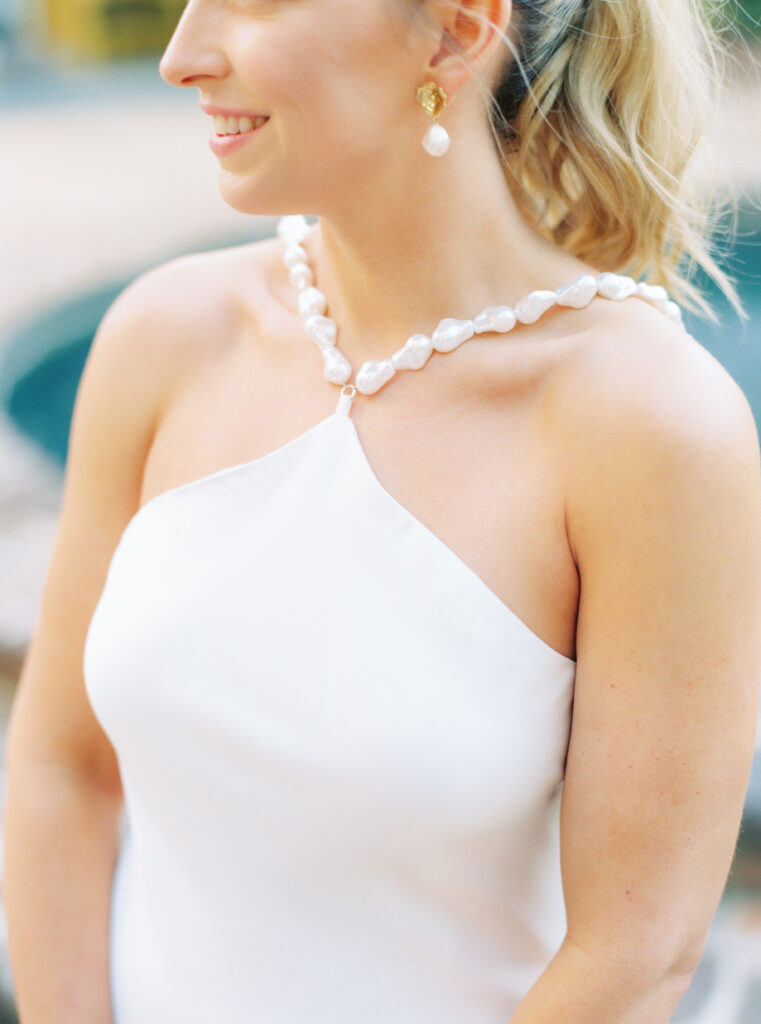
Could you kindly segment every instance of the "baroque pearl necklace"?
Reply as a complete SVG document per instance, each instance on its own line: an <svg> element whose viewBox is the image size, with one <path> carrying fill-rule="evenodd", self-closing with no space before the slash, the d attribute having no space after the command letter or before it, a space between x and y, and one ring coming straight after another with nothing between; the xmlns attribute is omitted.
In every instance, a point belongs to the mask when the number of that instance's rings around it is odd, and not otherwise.
<svg viewBox="0 0 761 1024"><path fill-rule="evenodd" d="M599 275L583 274L553 290L535 290L512 307L507 305L484 308L472 319L443 318L430 335L413 334L389 359L365 361L358 371L353 389L365 394L374 394L400 370L421 369L434 350L441 353L449 352L474 335L491 332L503 334L512 330L517 323L533 324L552 306L585 308L597 294L614 302L638 295L684 328L681 310L662 286L636 282L632 277L606 272ZM321 351L324 364L323 376L330 383L346 386L352 372L350 362L336 347L337 325L327 314L327 299L323 292L314 286L314 274L302 243L310 232L310 226L303 215L289 215L279 219L276 235L284 242L283 260L291 281L298 289L298 307L306 331Z"/></svg>

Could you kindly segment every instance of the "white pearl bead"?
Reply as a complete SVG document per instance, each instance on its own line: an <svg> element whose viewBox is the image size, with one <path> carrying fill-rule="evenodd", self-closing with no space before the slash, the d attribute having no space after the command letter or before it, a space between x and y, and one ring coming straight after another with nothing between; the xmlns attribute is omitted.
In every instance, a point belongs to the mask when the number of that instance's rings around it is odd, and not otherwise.
<svg viewBox="0 0 761 1024"><path fill-rule="evenodd" d="M434 349L439 352L449 352L466 340L472 338L475 333L473 322L469 320L460 320L453 318L444 318L438 324L431 336Z"/></svg>
<svg viewBox="0 0 761 1024"><path fill-rule="evenodd" d="M356 388L364 394L373 394L395 375L395 369L391 359L385 359L378 361L372 360L364 363L358 372L356 378Z"/></svg>
<svg viewBox="0 0 761 1024"><path fill-rule="evenodd" d="M506 333L515 327L517 319L514 309L506 305L493 307L488 307L481 311L472 321L475 333L480 334L489 332Z"/></svg>
<svg viewBox="0 0 761 1024"><path fill-rule="evenodd" d="M665 308L666 303L670 300L665 287L658 285L651 285L644 282L637 283L637 293L651 303Z"/></svg>
<svg viewBox="0 0 761 1024"><path fill-rule="evenodd" d="M298 294L298 306L301 316L305 318L313 314L324 314L327 307L327 300L325 294L315 287L307 287Z"/></svg>
<svg viewBox="0 0 761 1024"><path fill-rule="evenodd" d="M658 310L663 313L669 315L669 308L671 300L665 288L658 285L647 285L641 283L637 285L637 293L647 300Z"/></svg>
<svg viewBox="0 0 761 1024"><path fill-rule="evenodd" d="M335 384L343 384L347 382L351 374L351 367L346 357L333 346L326 346L322 348L322 353L324 365L323 375L326 380Z"/></svg>
<svg viewBox="0 0 761 1024"><path fill-rule="evenodd" d="M425 365L433 350L432 338L424 334L415 334L408 339L404 346L390 357L395 369L419 369Z"/></svg>
<svg viewBox="0 0 761 1024"><path fill-rule="evenodd" d="M550 308L556 303L556 292L547 290L535 290L517 304L515 311L517 318L522 324L531 324L535 322Z"/></svg>
<svg viewBox="0 0 761 1024"><path fill-rule="evenodd" d="M556 303L561 306L573 308L583 308L587 306L597 293L597 280L593 275L582 273L575 279L567 284L556 289Z"/></svg>
<svg viewBox="0 0 761 1024"><path fill-rule="evenodd" d="M306 318L304 325L307 332L313 339L317 345L321 348L335 345L337 329L334 321L330 318L316 314L314 314Z"/></svg>
<svg viewBox="0 0 761 1024"><path fill-rule="evenodd" d="M300 243L304 240L309 231L309 227L308 223L303 215L288 215L280 218L276 230L278 236L283 242L294 241Z"/></svg>
<svg viewBox="0 0 761 1024"><path fill-rule="evenodd" d="M289 269L294 263L301 262L306 262L308 258L308 254L305 248L294 240L286 243L283 254L283 263Z"/></svg>
<svg viewBox="0 0 761 1024"><path fill-rule="evenodd" d="M675 323L683 327L684 326L681 309L677 303L672 300L669 300L665 310L667 316Z"/></svg>
<svg viewBox="0 0 761 1024"><path fill-rule="evenodd" d="M616 301L621 301L635 294L637 289L637 285L633 278L623 275L619 275L612 273L603 273L597 277L598 287L598 293L604 297Z"/></svg>
<svg viewBox="0 0 761 1024"><path fill-rule="evenodd" d="M310 266L303 262L295 262L289 269L289 278L292 284L299 290L303 290L312 285L314 280L313 272Z"/></svg>
<svg viewBox="0 0 761 1024"><path fill-rule="evenodd" d="M433 156L441 156L447 151L450 145L450 138L448 133L445 128L441 125L434 123L429 127L424 136L422 144L425 150Z"/></svg>
<svg viewBox="0 0 761 1024"><path fill-rule="evenodd" d="M639 282L636 287L636 293L651 303L655 308L664 313L675 323L685 329L682 312L678 304L669 298L668 292L662 285L651 285L644 282Z"/></svg>

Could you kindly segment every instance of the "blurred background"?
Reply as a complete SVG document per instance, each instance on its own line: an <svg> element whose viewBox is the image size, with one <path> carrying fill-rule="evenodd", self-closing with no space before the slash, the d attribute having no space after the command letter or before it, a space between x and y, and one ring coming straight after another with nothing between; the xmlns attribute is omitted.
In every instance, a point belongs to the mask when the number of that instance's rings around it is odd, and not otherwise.
<svg viewBox="0 0 761 1024"><path fill-rule="evenodd" d="M276 219L242 215L226 206L217 193L217 161L208 147L208 118L199 109L197 91L171 88L158 75L158 60L185 5L181 0L0 0L0 128L4 139L0 159L0 291L0 744L21 666L33 627L57 524L71 413L79 377L96 327L113 298L141 272L182 253L239 244L274 234ZM737 238L722 234L720 261L736 281L751 320L745 324L702 278L721 321L717 327L686 314L687 329L719 359L745 391L761 425L761 29L761 0L730 6L732 58L729 64L721 117L708 127L707 140L720 151L718 190L738 197ZM673 1019L694 1024L761 1024L761 744L752 776L740 840L730 879L695 980ZM16 1020L3 914L0 905L0 1024Z"/></svg>

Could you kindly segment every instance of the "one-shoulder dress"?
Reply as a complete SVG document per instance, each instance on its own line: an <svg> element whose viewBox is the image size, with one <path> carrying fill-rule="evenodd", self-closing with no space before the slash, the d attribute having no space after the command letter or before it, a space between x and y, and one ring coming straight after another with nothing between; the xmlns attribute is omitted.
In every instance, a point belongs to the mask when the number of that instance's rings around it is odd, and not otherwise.
<svg viewBox="0 0 761 1024"><path fill-rule="evenodd" d="M541 640L464 561L385 489L368 462L350 413L352 395L343 388L335 412L274 451L161 493L138 509L119 539L85 640L84 671L88 698L118 757L125 797L125 826L112 888L109 959L114 1024L505 1024L562 943L566 925L559 856L559 811L569 734L576 663Z"/></svg>

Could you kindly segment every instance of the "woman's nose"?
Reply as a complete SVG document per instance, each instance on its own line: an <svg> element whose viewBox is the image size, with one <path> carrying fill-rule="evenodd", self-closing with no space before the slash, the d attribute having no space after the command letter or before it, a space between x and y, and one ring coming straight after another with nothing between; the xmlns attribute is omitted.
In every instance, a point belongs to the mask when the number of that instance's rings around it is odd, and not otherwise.
<svg viewBox="0 0 761 1024"><path fill-rule="evenodd" d="M223 51L215 41L213 28L209 21L196 13L197 9L194 1L189 1L158 64L160 76L170 85L183 86L197 85L196 79L210 77L222 77L227 73L229 67Z"/></svg>

